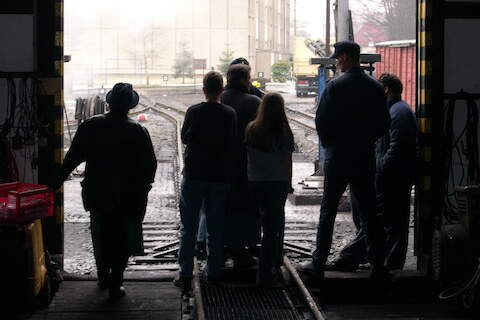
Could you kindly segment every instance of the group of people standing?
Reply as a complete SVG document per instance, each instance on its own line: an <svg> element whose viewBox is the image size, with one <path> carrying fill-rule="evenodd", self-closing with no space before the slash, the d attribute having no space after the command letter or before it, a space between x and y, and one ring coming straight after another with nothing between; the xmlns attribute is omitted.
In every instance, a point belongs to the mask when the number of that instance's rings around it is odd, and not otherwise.
<svg viewBox="0 0 480 320"><path fill-rule="evenodd" d="M225 248L233 256L234 266L243 265L249 253L248 248L254 246L262 234L257 281L261 285L273 285L283 253L283 239L285 220L284 207L288 193L292 191L292 153L294 149L294 139L285 113L283 97L277 93L269 93L262 98L251 92L249 63L237 61L228 70L225 92L221 75L212 71L204 78L204 91L207 102L192 106L187 112L182 132L182 140L187 145L185 172L182 186L180 211L182 220L180 256L180 272L175 282L178 286L189 287L192 275L193 261L200 211L205 215L208 252L206 275L209 280L217 280L225 260L224 253ZM356 271L360 263L371 262L371 277L387 277L390 271L403 268L407 254L410 211L410 193L415 180L418 159L417 146L418 129L413 111L401 98L403 86L399 78L391 74L382 74L378 81L367 75L360 66L360 47L355 42L337 42L333 56L342 75L330 81L318 104L315 122L321 145L326 152L323 164L324 183L316 245L312 261L299 266L299 271L311 273L322 279L325 270ZM333 263L327 264L339 201L348 186L350 188L353 216L357 231L356 238L345 247ZM192 184L202 184L201 191L192 193Z"/></svg>
<svg viewBox="0 0 480 320"><path fill-rule="evenodd" d="M204 212L208 253L205 275L210 282L221 279L226 250L233 259L235 268L249 266L256 261L252 258L257 242L261 242L257 280L259 285L272 286L282 262L285 219L284 207L288 194L292 192L292 155L295 143L284 108L285 101L279 93L264 94L250 84L250 68L246 59L240 58L233 61L227 73L227 83L224 88L223 75L214 71L207 73L203 80L204 101L187 109L180 136L186 147L180 198L181 229L179 259L180 271L173 283L187 290L191 284L200 213ZM312 261L299 266L299 270L322 278L326 270L355 271L360 263L367 261L372 263L372 277L386 277L391 269L403 269L408 243L410 193L415 178L417 163L417 123L411 108L401 100L402 83L395 75L383 74L378 81L365 74L360 66L360 47L354 42L338 42L332 57L338 60L337 66L344 74L330 81L317 106L316 123L320 143L325 150L324 169L324 185L316 243ZM82 193L85 209L90 212L92 235L99 287L109 289L111 299L124 296L123 275L129 256L143 253L142 224L149 192L156 172L156 158L148 131L128 116L129 110L138 104L139 97L130 84L118 83L106 96L110 109L109 113L91 118L80 125L60 170L49 185L57 189L80 162L86 162ZM330 252L338 202L349 185L357 236L331 265L326 263Z"/></svg>
<svg viewBox="0 0 480 320"><path fill-rule="evenodd" d="M320 142L325 149L324 172L324 188L317 234L316 248L311 262L300 265L299 270L323 278L325 270L355 271L360 264L369 261L371 265L371 278L387 278L391 270L404 268L408 244L410 209L410 194L418 169L418 152L417 148L418 130L416 118L412 110L401 98L403 86L399 78L392 74L382 74L378 81L367 75L360 67L360 48L357 43L345 41L335 44L335 53L331 56L337 60L337 66L344 74L330 81L319 102L316 114L316 125ZM357 227L357 237L343 249L338 258L331 264L326 264L330 251L338 203L348 185L350 190L354 221Z"/></svg>
<svg viewBox="0 0 480 320"><path fill-rule="evenodd" d="M292 154L294 147L293 135L286 116L283 97L277 93L268 93L261 100L256 94L249 94L253 90L250 84L250 67L245 59L236 59L227 72L227 83L224 89L222 74L212 71L205 75L203 86L206 101L190 107L187 111L182 128L182 142L186 144L185 163L180 199L181 235L179 258L180 272L174 284L189 289L191 282L199 217L201 209L205 216L208 253L206 271L207 278L212 281L219 279L225 259L225 249L232 255L235 267L249 265L250 251L256 244L260 235L260 223L263 228L262 247L260 253L258 281L261 285L273 285L275 267L279 266L283 242L284 208L288 193L291 192L292 164Z"/></svg>

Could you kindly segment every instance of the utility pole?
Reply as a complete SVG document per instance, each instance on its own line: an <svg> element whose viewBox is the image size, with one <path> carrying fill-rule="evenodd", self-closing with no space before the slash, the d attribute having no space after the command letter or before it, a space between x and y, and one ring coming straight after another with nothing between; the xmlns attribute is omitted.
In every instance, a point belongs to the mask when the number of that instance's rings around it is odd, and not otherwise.
<svg viewBox="0 0 480 320"><path fill-rule="evenodd" d="M337 30L336 37L336 41L345 41L349 40L350 29L349 16L349 0L337 0L337 6L336 29Z"/></svg>
<svg viewBox="0 0 480 320"><path fill-rule="evenodd" d="M294 37L297 37L297 0L294 0ZM328 1L330 0L326 0Z"/></svg>
<svg viewBox="0 0 480 320"><path fill-rule="evenodd" d="M325 45L325 52L327 57L329 57L331 53L330 48L330 14L331 6L330 0L326 0L326 26Z"/></svg>

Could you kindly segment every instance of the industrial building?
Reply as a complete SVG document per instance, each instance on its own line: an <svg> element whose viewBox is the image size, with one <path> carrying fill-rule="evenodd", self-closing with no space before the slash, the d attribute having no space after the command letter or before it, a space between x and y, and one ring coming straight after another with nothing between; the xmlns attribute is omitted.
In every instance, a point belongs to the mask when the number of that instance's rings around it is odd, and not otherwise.
<svg viewBox="0 0 480 320"><path fill-rule="evenodd" d="M291 58L290 0L250 0L246 1L218 0L199 1L195 0L181 0L179 1L166 1L146 2L143 10L149 13L147 19L129 15L128 5L119 5L115 16L111 16L111 10L100 2L88 2L84 4L73 2L65 2L65 54L72 55L72 60L66 67L66 90L107 87L122 79L126 79L135 84L164 85L167 75L169 84L183 80L172 78L176 58L186 52L200 64L195 69L197 84L206 71L219 68L221 58L227 56L248 58L255 76L260 72L269 80L271 67L278 60ZM185 81L192 83L194 79L189 75ZM93 32L97 35L93 37L82 36ZM92 51L96 55L92 61Z"/></svg>
<svg viewBox="0 0 480 320"><path fill-rule="evenodd" d="M176 216L143 226L151 244L147 256L138 257L125 285L129 294L121 300L112 302L97 286L95 275L74 275L63 273L66 240L63 187L53 191L46 188L64 158L65 91L67 86L65 70L77 63L90 72L71 74L70 87L108 87L119 81L146 84L148 74L152 84L165 82L182 50L179 44L185 40L194 59L203 59L201 70L217 69L223 48L212 49L212 42L219 43L250 60L254 73L269 78L271 64L278 60L291 58L290 0L198 0L156 1L152 8L163 9L161 50L166 54L149 71L145 60L143 66L132 64L131 57L121 58L121 50L128 50L129 40L120 38L119 25L109 25L87 20L85 25L100 30L88 48L103 51L103 57L93 61L74 61L84 48L69 40L63 28L69 24L63 17L69 0L1 0L0 5L0 264L1 283L0 319L246 319L478 319L480 312L480 165L479 155L480 57L480 0L416 0L417 38L406 43L382 43L377 52L388 55L391 48L401 44L408 64L415 58L415 79L407 72L408 99L415 99L415 115L419 130L418 145L420 164L412 204L414 270L393 272L390 278L370 279L366 271L348 272L326 271L321 283L309 281L296 272L295 264L311 257L311 247L305 245L305 236L316 234L315 226L300 220L286 227L285 254L281 263L281 285L267 288L255 286L255 269L248 269L239 275L226 264L227 274L223 282L208 281L200 272L203 263L194 263L193 291L185 293L174 288L172 267L177 259L179 223ZM168 140L170 149L161 150L162 159L158 163L176 168L168 172L176 180L172 187L178 195L180 171L183 164L180 128L186 111L164 103L160 96L141 96L139 108L130 117L141 120L161 118L158 139ZM313 115L302 111L291 123L315 133ZM31 199L49 205L39 211L21 211L33 207ZM175 199L165 199L166 206L176 211L178 204ZM310 213L307 207L297 207L295 214ZM77 241L70 248L81 248L87 242ZM121 24L124 31L134 24ZM187 95L180 89L175 95Z"/></svg>

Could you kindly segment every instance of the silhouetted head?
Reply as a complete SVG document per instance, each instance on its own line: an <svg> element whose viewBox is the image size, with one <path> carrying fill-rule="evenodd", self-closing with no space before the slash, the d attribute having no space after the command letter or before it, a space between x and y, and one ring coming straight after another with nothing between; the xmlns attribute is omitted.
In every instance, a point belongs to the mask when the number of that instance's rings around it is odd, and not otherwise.
<svg viewBox="0 0 480 320"><path fill-rule="evenodd" d="M337 59L336 65L343 73L351 69L351 68L359 66L360 60L360 47L357 43L350 41L339 41L334 46L335 50L331 57Z"/></svg>
<svg viewBox="0 0 480 320"><path fill-rule="evenodd" d="M234 59L230 64L230 66L237 64L243 64L249 66L249 64L248 60L242 57L241 57Z"/></svg>
<svg viewBox="0 0 480 320"><path fill-rule="evenodd" d="M106 94L106 101L109 105L111 112L116 113L126 113L137 105L139 101L139 96L137 92L133 90L132 84L126 83L118 83Z"/></svg>
<svg viewBox="0 0 480 320"><path fill-rule="evenodd" d="M277 126L282 126L287 120L285 112L285 105L283 97L278 93L274 92L270 92L265 95L259 107L256 119L257 119L267 127L269 128Z"/></svg>
<svg viewBox="0 0 480 320"><path fill-rule="evenodd" d="M256 118L248 124L246 131L246 137L247 143L261 150L270 151L272 147L283 139L286 133L293 142L293 135L291 131L285 111L285 105L283 97L279 93L271 92L265 95L259 107Z"/></svg>
<svg viewBox="0 0 480 320"><path fill-rule="evenodd" d="M250 73L251 69L248 65L242 64L235 64L230 66L227 72L227 83L228 87L241 90L248 90L250 86Z"/></svg>
<svg viewBox="0 0 480 320"><path fill-rule="evenodd" d="M210 71L204 76L203 81L203 91L207 99L208 100L212 99L217 100L220 95L223 91L223 79L222 75L218 72L214 71Z"/></svg>
<svg viewBox="0 0 480 320"><path fill-rule="evenodd" d="M384 88L387 98L388 101L394 100L401 100L401 98L403 91L403 85L400 79L396 75L389 73L384 73L380 76L379 80L382 84Z"/></svg>

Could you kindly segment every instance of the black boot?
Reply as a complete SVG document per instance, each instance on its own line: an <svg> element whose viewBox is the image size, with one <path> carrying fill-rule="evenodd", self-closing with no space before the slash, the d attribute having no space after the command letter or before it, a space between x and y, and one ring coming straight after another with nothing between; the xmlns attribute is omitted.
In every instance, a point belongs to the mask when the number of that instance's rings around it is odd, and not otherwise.
<svg viewBox="0 0 480 320"><path fill-rule="evenodd" d="M109 270L97 270L97 276L98 280L97 281L97 285L101 290L105 290L109 288L110 287L111 277Z"/></svg>
<svg viewBox="0 0 480 320"><path fill-rule="evenodd" d="M125 288L122 286L123 282L123 269L121 270L112 270L111 279L109 289L109 296L111 300L116 300L126 295Z"/></svg>

